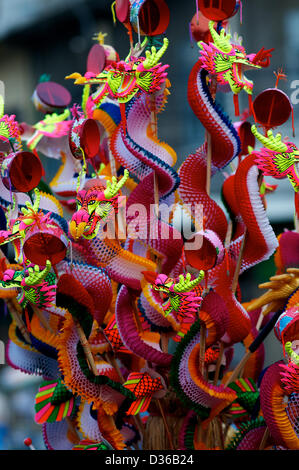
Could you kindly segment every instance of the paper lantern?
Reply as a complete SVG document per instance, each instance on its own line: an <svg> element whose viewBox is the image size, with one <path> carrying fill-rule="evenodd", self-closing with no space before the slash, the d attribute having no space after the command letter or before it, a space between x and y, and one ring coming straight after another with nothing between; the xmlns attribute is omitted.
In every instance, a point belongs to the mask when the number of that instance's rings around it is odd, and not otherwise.
<svg viewBox="0 0 299 470"><path fill-rule="evenodd" d="M138 24L140 34L150 36L154 36L163 34L166 30L169 24L170 14L169 9L167 5L164 0L137 0L132 3L130 14L130 21L133 28L138 33Z"/></svg>
<svg viewBox="0 0 299 470"><path fill-rule="evenodd" d="M236 7L236 0L198 0L198 7L205 17L211 20L216 21L222 21L229 18L234 14Z"/></svg>
<svg viewBox="0 0 299 470"><path fill-rule="evenodd" d="M78 119L75 119L73 125L70 130L69 135L69 143L71 151L73 155L76 159L83 159L82 149L86 158L92 158L96 156L99 150L100 142L100 133L98 125L94 119L86 119L83 117Z"/></svg>
<svg viewBox="0 0 299 470"><path fill-rule="evenodd" d="M253 103L253 108L256 121L263 126L270 129L270 128L279 126L285 123L289 118L292 112L292 105L290 101L288 96L282 91L276 88L271 88L265 90L259 94L256 98Z"/></svg>
<svg viewBox="0 0 299 470"><path fill-rule="evenodd" d="M35 106L39 111L46 113L51 113L58 109L63 109L67 107L70 103L72 98L70 94L66 88L59 84L51 81L43 82L38 84L35 90L32 98Z"/></svg>
<svg viewBox="0 0 299 470"><path fill-rule="evenodd" d="M94 44L90 50L87 59L87 71L93 73L97 75L102 72L106 65L106 56L104 47L100 44Z"/></svg>
<svg viewBox="0 0 299 470"><path fill-rule="evenodd" d="M40 266L45 266L48 259L54 266L65 258L67 251L68 240L61 228L57 226L43 224L39 227L37 223L33 228L29 229L26 234L23 246L23 250L25 255L31 262Z"/></svg>
<svg viewBox="0 0 299 470"><path fill-rule="evenodd" d="M130 14L130 1L128 0L116 0L115 8L115 12L118 20L123 23L127 23L129 22Z"/></svg>
<svg viewBox="0 0 299 470"><path fill-rule="evenodd" d="M196 233L193 238L188 240L187 244L185 244L185 254L187 262L189 265L197 269L206 271L212 268L218 264L223 260L225 252L224 247L221 241L215 232L211 230L204 230ZM195 249L188 249L188 244L195 244Z"/></svg>
<svg viewBox="0 0 299 470"><path fill-rule="evenodd" d="M43 172L42 164L37 156L31 152L25 151L22 151L10 154L3 160L1 167L1 175L3 183L8 190L15 192L28 192L34 189L40 182Z"/></svg>
<svg viewBox="0 0 299 470"><path fill-rule="evenodd" d="M241 151L240 156L249 154L248 153L248 146L252 147L253 149L255 146L255 136L252 134L251 129L251 123L247 121L239 121L241 122L234 123L234 128L235 127L238 133L241 143Z"/></svg>

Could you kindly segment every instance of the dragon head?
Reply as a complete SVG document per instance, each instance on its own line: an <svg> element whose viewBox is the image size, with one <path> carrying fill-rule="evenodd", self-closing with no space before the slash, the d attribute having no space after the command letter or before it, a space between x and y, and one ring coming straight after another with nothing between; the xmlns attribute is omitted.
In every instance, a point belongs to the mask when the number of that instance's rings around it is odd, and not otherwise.
<svg viewBox="0 0 299 470"><path fill-rule="evenodd" d="M13 288L17 288L19 292L17 299L20 305L24 308L28 302L40 308L44 308L54 301L56 292L56 276L52 273L50 273L51 267L50 261L46 261L46 266L42 271L38 265L29 264L22 270L18 271L11 269L7 269L4 271L0 285L4 288L8 289Z"/></svg>
<svg viewBox="0 0 299 470"><path fill-rule="evenodd" d="M202 290L200 284L204 276L204 272L200 271L198 278L192 280L190 272L185 275L180 275L178 279L169 278L169 277L163 274L158 275L152 287L153 291L159 292L163 301L162 306L165 316L172 325L175 330L178 331L182 328L182 323L189 323L194 321L194 316L202 299L201 294Z"/></svg>
<svg viewBox="0 0 299 470"><path fill-rule="evenodd" d="M244 71L253 68L258 69L269 66L270 62L271 53L273 49L267 50L262 49L256 54L247 55L243 46L239 44L233 44L231 41L231 35L226 33L223 27L218 35L214 27L214 21L209 22L209 28L213 39L212 43L199 42L198 44L201 49L200 57L203 67L211 74L216 77L218 83L222 85L228 84L234 94L238 94L243 90L251 96L253 88L253 82L244 76Z"/></svg>
<svg viewBox="0 0 299 470"><path fill-rule="evenodd" d="M75 84L94 84L103 85L93 95L93 101L98 107L107 95L117 100L121 103L125 103L132 99L139 90L148 93L153 93L161 88L166 79L167 75L165 71L169 65L162 65L159 61L167 49L169 42L167 38L164 38L163 46L158 50L153 46L150 51L146 51L145 57L140 57L130 56L124 61L115 62L107 66L101 73L97 75L91 72L87 72L84 76L78 73L74 73L66 77L68 79L75 79Z"/></svg>
<svg viewBox="0 0 299 470"><path fill-rule="evenodd" d="M280 133L274 137L273 132L269 130L266 137L259 132L254 124L252 127L252 132L255 136L264 146L262 149L253 153L256 157L256 163L258 167L263 173L266 176L271 176L278 179L288 177L296 193L299 191L299 151L295 144L288 142L282 142Z"/></svg>
<svg viewBox="0 0 299 470"><path fill-rule="evenodd" d="M107 181L107 187L103 188L98 186L94 186L86 190L80 190L77 194L77 209L70 222L69 227L72 237L76 240L82 236L87 239L92 239L98 234L101 224L107 222L117 213L119 192L129 177L129 170L124 170L124 175L118 182L116 177L112 177L112 181Z"/></svg>

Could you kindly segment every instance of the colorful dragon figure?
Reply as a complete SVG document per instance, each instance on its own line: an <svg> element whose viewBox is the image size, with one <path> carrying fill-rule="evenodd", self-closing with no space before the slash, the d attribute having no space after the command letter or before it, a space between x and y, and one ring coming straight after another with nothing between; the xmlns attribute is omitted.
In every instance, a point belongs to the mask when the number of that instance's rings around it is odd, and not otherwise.
<svg viewBox="0 0 299 470"><path fill-rule="evenodd" d="M271 130L268 131L266 137L259 133L255 125L252 125L252 132L255 136L264 146L262 149L254 153L256 157L256 164L265 176L271 176L275 178L280 179L287 177L294 188L295 192L299 192L299 152L297 146L291 142L283 142L280 133L275 136Z"/></svg>
<svg viewBox="0 0 299 470"><path fill-rule="evenodd" d="M199 285L204 277L204 273L202 270L196 279L191 280L191 274L181 275L180 274L179 279L173 279L163 274L158 275L152 287L153 291L159 292L162 296L163 300L162 306L164 314L173 327L176 332L182 330L182 323L189 323L189 327L193 323L201 301L202 299L201 294L202 290Z"/></svg>
<svg viewBox="0 0 299 470"><path fill-rule="evenodd" d="M63 113L59 114L55 113L45 116L43 120L40 121L30 128L30 132L32 132L27 143L28 147L32 150L35 149L38 144L43 137L60 138L67 135L69 131L72 121L68 119L70 115L70 110L66 109Z"/></svg>
<svg viewBox="0 0 299 470"><path fill-rule="evenodd" d="M17 271L10 269L4 271L2 280L0 280L0 283L3 288L16 288L20 291L17 297L18 302L24 309L29 302L39 308L45 308L51 305L50 304L55 302L56 284L56 276L50 272L51 268L51 264L48 260L45 269L41 270L38 265L29 264L23 270Z"/></svg>
<svg viewBox="0 0 299 470"><path fill-rule="evenodd" d="M15 118L15 115L10 115L4 114L4 105L3 98L0 94L0 136L1 150L8 154L13 148L14 151L21 150L22 148L19 125Z"/></svg>
<svg viewBox="0 0 299 470"><path fill-rule="evenodd" d="M123 187L129 176L129 170L124 170L124 175L118 182L115 176L112 177L112 181L107 181L107 185L106 189L102 189L98 186L93 186L86 190L79 190L77 196L77 211L73 216L69 225L70 231L74 239L76 240L82 236L87 239L91 239L97 236L100 229L101 223L105 223L112 218L113 215L117 213L118 209L118 198L120 189Z"/></svg>
<svg viewBox="0 0 299 470"><path fill-rule="evenodd" d="M214 76L219 84L224 85L228 84L234 94L238 94L243 90L250 96L253 90L253 82L246 78L243 72L247 69L254 68L258 69L269 66L272 49L268 50L261 49L261 51L256 54L247 55L245 49L241 44L237 44L238 40L233 43L231 41L231 35L226 33L224 28L221 29L219 34L214 28L214 21L209 22L209 29L214 42L212 43L199 42L198 44L201 49L200 58L204 69Z"/></svg>
<svg viewBox="0 0 299 470"><path fill-rule="evenodd" d="M162 65L159 61L167 49L169 42L167 38L164 38L163 45L159 51L153 46L150 51L146 51L146 57L138 57L129 55L125 61L119 61L107 66L101 73L97 75L91 72L87 72L84 76L78 73L74 73L66 77L68 79L75 79L75 84L97 84L104 85L97 90L92 97L95 104L99 106L107 95L109 95L121 103L127 103L140 91L147 93L153 93L160 89L166 78L167 74L165 70L170 66L166 65ZM142 43L141 49L146 44Z"/></svg>
<svg viewBox="0 0 299 470"><path fill-rule="evenodd" d="M13 203L10 207L6 215L7 221L7 230L0 231L0 246L4 244L12 242L15 252L15 258L18 263L23 263L24 254L22 248L26 234L32 229L45 227L60 231L64 225L64 232L66 223L62 218L51 212L45 211L39 209L41 198L41 193L36 187L34 191L35 195L34 202L25 201L24 206L19 207L17 199L13 195ZM58 219L62 223L57 223Z"/></svg>

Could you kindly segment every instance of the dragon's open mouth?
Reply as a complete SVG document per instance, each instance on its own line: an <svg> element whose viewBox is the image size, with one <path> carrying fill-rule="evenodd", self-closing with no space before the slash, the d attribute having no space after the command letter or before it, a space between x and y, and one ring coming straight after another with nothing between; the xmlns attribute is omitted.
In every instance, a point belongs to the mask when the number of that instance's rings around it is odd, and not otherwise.
<svg viewBox="0 0 299 470"><path fill-rule="evenodd" d="M252 81L251 81L245 76L244 72L245 70L249 70L253 68L257 68L257 66L253 65L252 65L248 62L244 61L241 62L235 62L233 65L233 72L235 80L238 86L242 87L246 86L248 88L252 89L253 85Z"/></svg>
<svg viewBox="0 0 299 470"><path fill-rule="evenodd" d="M119 96L117 97L122 97L126 96L130 93L131 93L135 85L135 77L128 74L124 74L122 80L121 84L118 89L117 95Z"/></svg>
<svg viewBox="0 0 299 470"><path fill-rule="evenodd" d="M100 222L101 220L93 214L92 214L89 219L89 221L87 225L86 225L84 229L83 236L87 238L93 238L97 234L99 227Z"/></svg>

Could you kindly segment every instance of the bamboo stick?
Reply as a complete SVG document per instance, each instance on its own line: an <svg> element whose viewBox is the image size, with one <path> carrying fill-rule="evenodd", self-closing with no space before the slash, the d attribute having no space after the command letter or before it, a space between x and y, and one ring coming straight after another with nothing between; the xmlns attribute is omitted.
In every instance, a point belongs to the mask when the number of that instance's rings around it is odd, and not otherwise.
<svg viewBox="0 0 299 470"><path fill-rule="evenodd" d="M92 371L95 376L98 376L98 370L97 370L93 355L90 348L88 341L84 332L78 320L76 320L73 316L73 320L77 330L79 336L80 342L82 346L88 363Z"/></svg>
<svg viewBox="0 0 299 470"><path fill-rule="evenodd" d="M163 421L165 429L168 439L170 447L171 450L175 450L173 443L172 438L168 425L164 411L161 402L157 398L156 402L160 411Z"/></svg>

